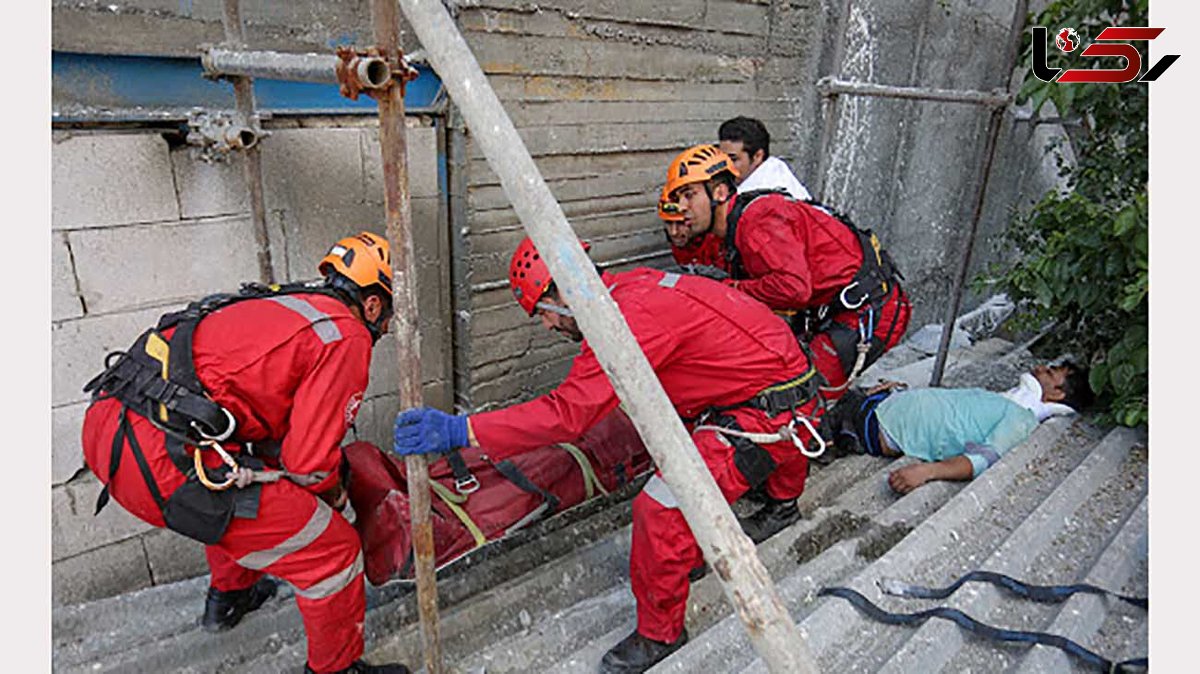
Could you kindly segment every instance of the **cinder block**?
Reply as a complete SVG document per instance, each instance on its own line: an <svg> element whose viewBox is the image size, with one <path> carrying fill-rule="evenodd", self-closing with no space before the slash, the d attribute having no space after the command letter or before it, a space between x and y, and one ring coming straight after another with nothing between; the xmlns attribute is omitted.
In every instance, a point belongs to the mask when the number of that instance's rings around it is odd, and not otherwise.
<svg viewBox="0 0 1200 674"><path fill-rule="evenodd" d="M189 299L213 292L235 289L240 281L259 278L252 224L247 216L166 226L156 225L74 232L70 233L81 290L90 312L105 313L123 310L158 302Z"/></svg>
<svg viewBox="0 0 1200 674"><path fill-rule="evenodd" d="M51 324L52 353L51 372L52 405L56 407L88 400L88 395L81 390L84 384L102 371L104 358L107 353L128 348L143 331L154 324L160 314L164 313L168 308L153 308L138 311L91 317Z"/></svg>
<svg viewBox="0 0 1200 674"><path fill-rule="evenodd" d="M206 162L196 157L192 147L181 147L171 152L170 156L176 177L182 218L189 219L225 215L249 213L250 208L248 191L245 179L243 154L231 153L227 162Z"/></svg>
<svg viewBox="0 0 1200 674"><path fill-rule="evenodd" d="M297 209L287 209L272 215L273 220L277 216L285 238L285 245L282 253L283 259L275 261L276 270L282 270L286 264L289 281L311 280L318 276L317 265L333 243L341 239L366 230L386 237L386 221L383 205L378 203L359 203L343 207L329 208L313 205Z"/></svg>
<svg viewBox="0 0 1200 674"><path fill-rule="evenodd" d="M60 135L52 145L52 228L57 230L125 224L178 220L180 216L166 141L156 133Z"/></svg>
<svg viewBox="0 0 1200 674"><path fill-rule="evenodd" d="M410 198L437 196L438 192L437 131L434 127L410 126L416 122L410 119L406 131L406 150ZM377 128L361 129L362 139L363 162L365 169L365 193L368 201L382 201L384 197L382 153L379 141Z"/></svg>
<svg viewBox="0 0 1200 674"><path fill-rule="evenodd" d="M339 209L359 204L365 199L361 139L362 130L355 128L330 128L326 129L286 129L274 131L271 136L263 140L261 147L266 208L272 210L280 209L299 210L314 207L325 209Z"/></svg>
<svg viewBox="0 0 1200 674"><path fill-rule="evenodd" d="M102 598L149 587L152 583L142 542L135 538L93 550L77 556L54 562L51 568L52 592L52 604L58 606Z"/></svg>
<svg viewBox="0 0 1200 674"><path fill-rule="evenodd" d="M51 272L52 278L51 315L52 321L83 316L84 308L76 287L75 274L65 236L60 233L53 233L51 241Z"/></svg>
<svg viewBox="0 0 1200 674"><path fill-rule="evenodd" d="M58 485L71 478L76 472L85 467L81 444L81 429L84 415L89 403L78 403L51 409L52 430L51 439L51 485Z"/></svg>
<svg viewBox="0 0 1200 674"><path fill-rule="evenodd" d="M164 529L156 529L141 536L150 569L153 583L159 585L207 574L208 570L204 545L172 531Z"/></svg>
<svg viewBox="0 0 1200 674"><path fill-rule="evenodd" d="M133 537L140 533L150 530L152 526L132 516L112 499L99 515L93 515L96 500L103 486L90 473L73 482L52 488L51 533L52 559L56 561L73 556Z"/></svg>

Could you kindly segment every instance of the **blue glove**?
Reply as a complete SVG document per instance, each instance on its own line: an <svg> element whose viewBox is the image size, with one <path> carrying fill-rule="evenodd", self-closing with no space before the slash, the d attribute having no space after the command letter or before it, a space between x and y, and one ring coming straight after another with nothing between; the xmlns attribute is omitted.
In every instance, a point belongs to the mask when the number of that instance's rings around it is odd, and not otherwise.
<svg viewBox="0 0 1200 674"><path fill-rule="evenodd" d="M447 451L469 445L467 415L450 415L432 408L421 407L407 409L397 415L394 428L394 453L401 455L422 454Z"/></svg>

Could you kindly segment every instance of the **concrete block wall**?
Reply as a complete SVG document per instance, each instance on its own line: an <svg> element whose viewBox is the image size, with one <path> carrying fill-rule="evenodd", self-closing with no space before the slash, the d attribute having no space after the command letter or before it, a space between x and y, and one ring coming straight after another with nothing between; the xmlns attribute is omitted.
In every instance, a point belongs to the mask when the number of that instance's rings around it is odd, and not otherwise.
<svg viewBox="0 0 1200 674"><path fill-rule="evenodd" d="M54 604L103 596L204 573L203 546L136 520L113 501L98 517L92 514L101 485L84 465L79 440L87 399L81 387L101 369L105 353L125 348L162 313L211 292L235 290L241 281L258 279L255 246L240 158L210 165L194 158L189 148L169 142L160 131L54 131L51 234L52 244L52 575ZM278 280L306 280L316 277L315 265L332 241L364 229L385 232L377 124L373 117L276 121L262 147L272 259ZM447 226L438 183L437 130L429 119L409 118L408 149L416 242L426 402L445 408L449 403L450 360ZM398 401L394 341L384 338L376 351L363 413L352 436L385 445Z"/></svg>

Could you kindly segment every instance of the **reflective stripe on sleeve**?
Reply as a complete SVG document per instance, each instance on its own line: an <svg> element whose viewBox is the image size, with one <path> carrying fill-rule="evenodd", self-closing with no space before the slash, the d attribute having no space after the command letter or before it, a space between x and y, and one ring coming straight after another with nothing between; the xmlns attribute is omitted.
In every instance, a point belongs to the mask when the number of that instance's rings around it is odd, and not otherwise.
<svg viewBox="0 0 1200 674"><path fill-rule="evenodd" d="M653 499L665 508L674 509L678 509L678 503L676 499L665 481L655 473L645 484L643 491L646 495Z"/></svg>
<svg viewBox="0 0 1200 674"><path fill-rule="evenodd" d="M307 301L292 295L279 295L267 298L293 311L309 321L311 327L324 344L339 341L342 337L340 331L333 321L331 316L318 309Z"/></svg>
<svg viewBox="0 0 1200 674"><path fill-rule="evenodd" d="M314 499L317 505L316 509L308 522L296 533L271 549L253 552L248 554L237 560L238 564L246 568L257 570L263 570L278 561L286 555L304 548L317 539L327 528L332 518L332 509L320 499Z"/></svg>
<svg viewBox="0 0 1200 674"><path fill-rule="evenodd" d="M363 554L360 549L355 559L349 566L337 572L305 589L294 588L295 595L311 600L319 600L333 595L350 585L357 577L363 573Z"/></svg>
<svg viewBox="0 0 1200 674"><path fill-rule="evenodd" d="M676 273L671 273L669 272L664 274L663 278L659 281L658 285L669 288L674 288L680 279L680 275Z"/></svg>

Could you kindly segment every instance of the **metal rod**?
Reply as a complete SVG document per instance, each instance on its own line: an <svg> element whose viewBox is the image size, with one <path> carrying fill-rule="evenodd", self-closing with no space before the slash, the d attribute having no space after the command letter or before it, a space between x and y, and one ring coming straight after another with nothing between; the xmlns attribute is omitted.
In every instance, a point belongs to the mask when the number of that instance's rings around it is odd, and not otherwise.
<svg viewBox="0 0 1200 674"><path fill-rule="evenodd" d="M930 380L930 386L936 387L941 385L952 335L965 290L967 277L985 201L1004 111L1004 107L994 107L990 116L988 133L984 151L984 159L974 197L974 208L969 228L964 241L959 265L953 280L950 302L943 320L943 326ZM1008 42L1006 46L1006 69L1003 73L1004 81L1008 81L1015 66L1021 34L1026 18L1028 0L1017 0Z"/></svg>
<svg viewBox="0 0 1200 674"><path fill-rule="evenodd" d="M260 280L267 283L275 283L275 278L270 249L269 234L267 227L260 147L256 143L245 149L244 172L249 198ZM244 124L253 129L260 129L260 121L257 114L252 78L236 76L230 78L233 85L237 110ZM230 48L239 49L244 47L244 31L240 14L240 0L223 0L223 22L226 44Z"/></svg>
<svg viewBox="0 0 1200 674"><path fill-rule="evenodd" d="M213 46L203 53L201 60L206 73L211 76L235 76L332 84L339 84L337 69L340 59L333 54L293 54L269 51L242 51ZM378 89L387 85L391 79L390 68L384 59L377 57L362 57L356 60L354 71L362 88Z"/></svg>
<svg viewBox="0 0 1200 674"><path fill-rule="evenodd" d="M1003 91L988 92L965 90L954 90L919 87L903 87L862 82L842 81L828 76L819 80L817 84L818 92L825 96L844 94L890 98L949 102L982 105L990 107L1004 107L1012 101L1012 95Z"/></svg>
<svg viewBox="0 0 1200 674"><path fill-rule="evenodd" d="M421 406L423 399L421 381L420 342L414 249L407 161L403 88L400 82L393 82L377 95L388 237L390 241L394 283L393 291L394 321L399 376L399 403L402 408ZM440 646L438 604L428 465L426 457L414 455L406 457L407 480L420 628L426 671L430 674L439 674L443 671ZM380 54L397 68L401 68L399 15L395 0L371 0L371 10L374 38Z"/></svg>
<svg viewBox="0 0 1200 674"><path fill-rule="evenodd" d="M829 157L830 147L836 127L840 99L838 94L832 94L823 98L822 102L823 124L822 132L819 144L819 150L816 195L818 199L826 199L827 172L829 168Z"/></svg>
<svg viewBox="0 0 1200 674"><path fill-rule="evenodd" d="M721 581L728 600L743 623L751 642L771 672L805 673L817 671L806 643L779 598L750 540L744 534L614 302L599 277L479 65L441 0L398 0L409 23L428 53L429 61L447 87L519 217L540 252L588 340L675 497L705 557Z"/></svg>

